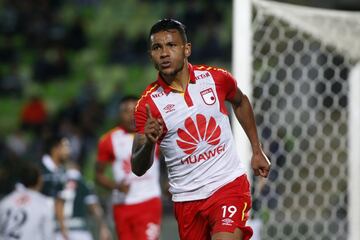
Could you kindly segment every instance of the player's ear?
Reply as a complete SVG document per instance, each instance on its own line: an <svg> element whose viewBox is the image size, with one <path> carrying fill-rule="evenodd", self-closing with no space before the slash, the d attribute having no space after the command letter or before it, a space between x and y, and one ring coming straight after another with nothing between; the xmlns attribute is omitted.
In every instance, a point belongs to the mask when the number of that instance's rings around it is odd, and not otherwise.
<svg viewBox="0 0 360 240"><path fill-rule="evenodd" d="M185 46L184 53L185 51L185 56L188 57L191 55L191 43L186 43Z"/></svg>

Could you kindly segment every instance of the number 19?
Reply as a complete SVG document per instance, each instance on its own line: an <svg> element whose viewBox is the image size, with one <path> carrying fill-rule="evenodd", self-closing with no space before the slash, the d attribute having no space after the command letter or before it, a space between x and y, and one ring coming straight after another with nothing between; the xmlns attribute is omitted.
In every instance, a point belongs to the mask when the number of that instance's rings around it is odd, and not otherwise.
<svg viewBox="0 0 360 240"><path fill-rule="evenodd" d="M227 217L231 218L237 211L237 208L236 207L232 205L233 206L222 206L223 212L222 217L225 218L227 214L227 212L229 212L229 216Z"/></svg>

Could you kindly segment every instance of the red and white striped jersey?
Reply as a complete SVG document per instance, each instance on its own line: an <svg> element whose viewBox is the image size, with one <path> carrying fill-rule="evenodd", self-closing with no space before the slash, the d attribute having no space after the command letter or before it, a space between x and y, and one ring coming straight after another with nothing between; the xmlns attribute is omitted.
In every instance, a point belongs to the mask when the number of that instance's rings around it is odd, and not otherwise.
<svg viewBox="0 0 360 240"><path fill-rule="evenodd" d="M173 195L173 201L186 201L203 199L208 197L219 188L246 172L237 153L225 104L225 100L230 100L234 97L237 87L236 82L230 74L222 69L204 66L193 66L189 64L190 80L185 92L181 93L172 89L159 75L158 80L150 85L144 92L136 107L135 116L137 132L143 133L147 117L145 105L149 104L152 116L164 120L164 132L159 141L161 151L164 156L167 167L170 186L170 191Z"/></svg>
<svg viewBox="0 0 360 240"><path fill-rule="evenodd" d="M112 164L113 175L114 179L117 183L124 181L130 185L129 193L125 194L116 190L113 191L112 197L113 204L136 204L150 199L155 197L159 197L161 193L159 179L159 161L157 153L153 165L143 176L139 177L132 173L131 168L131 161L132 147L134 136L134 134L128 132L121 127L117 127L103 135L98 144L98 152L97 161L108 163Z"/></svg>

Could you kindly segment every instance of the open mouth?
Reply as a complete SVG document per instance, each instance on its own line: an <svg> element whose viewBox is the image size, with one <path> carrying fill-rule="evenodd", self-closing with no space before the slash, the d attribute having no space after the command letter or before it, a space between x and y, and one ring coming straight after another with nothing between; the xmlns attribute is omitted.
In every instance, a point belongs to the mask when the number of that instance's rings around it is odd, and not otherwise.
<svg viewBox="0 0 360 240"><path fill-rule="evenodd" d="M167 68L171 66L171 62L169 61L164 61L166 62L163 62L159 65L163 68Z"/></svg>

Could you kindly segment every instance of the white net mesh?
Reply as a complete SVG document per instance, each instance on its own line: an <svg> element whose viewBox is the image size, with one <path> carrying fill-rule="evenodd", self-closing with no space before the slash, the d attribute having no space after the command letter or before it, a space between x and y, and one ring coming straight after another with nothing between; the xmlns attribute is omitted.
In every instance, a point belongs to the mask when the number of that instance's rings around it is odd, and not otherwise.
<svg viewBox="0 0 360 240"><path fill-rule="evenodd" d="M348 216L347 211L347 135L349 130L347 125L348 109L348 77L351 67L360 57L360 14L318 11L305 8L273 3L254 2L253 32L253 101L257 124L264 147L272 162L272 170L266 184L262 186L254 178L254 217L263 219L262 239L310 239L317 240L338 239L347 239Z"/></svg>

